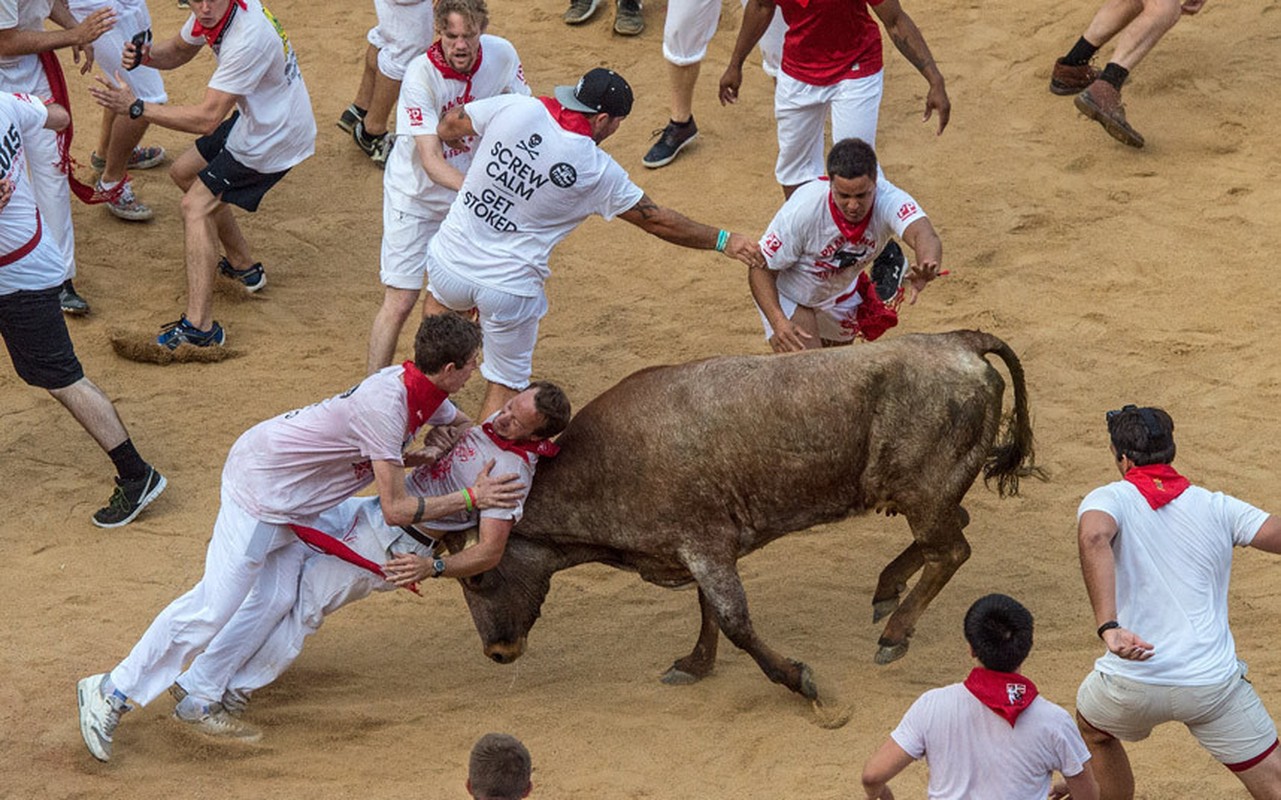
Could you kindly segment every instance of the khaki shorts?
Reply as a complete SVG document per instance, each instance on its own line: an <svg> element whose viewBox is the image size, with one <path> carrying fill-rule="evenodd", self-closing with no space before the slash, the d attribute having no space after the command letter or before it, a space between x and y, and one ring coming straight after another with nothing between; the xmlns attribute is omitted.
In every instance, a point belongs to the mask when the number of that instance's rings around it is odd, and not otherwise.
<svg viewBox="0 0 1281 800"><path fill-rule="evenodd" d="M1241 662L1239 673L1227 682L1204 686L1176 686L1139 683L1125 678L1093 671L1084 680L1079 688L1076 703L1078 714L1092 726L1123 741L1139 741L1148 737L1155 726L1170 721L1182 722L1204 748L1218 760L1229 767L1249 761L1266 752L1278 740L1276 727L1253 687L1245 677L1245 665Z"/></svg>

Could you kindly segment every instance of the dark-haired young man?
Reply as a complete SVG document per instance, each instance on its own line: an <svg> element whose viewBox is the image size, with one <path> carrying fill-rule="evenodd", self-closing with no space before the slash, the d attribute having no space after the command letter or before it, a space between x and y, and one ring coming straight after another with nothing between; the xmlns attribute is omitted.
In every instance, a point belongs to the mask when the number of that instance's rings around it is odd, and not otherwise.
<svg viewBox="0 0 1281 800"><path fill-rule="evenodd" d="M964 682L928 691L913 704L891 736L864 766L862 781L868 800L894 800L887 782L915 760L926 757L930 768L928 797L932 800L965 800L969 798L1000 798L1004 800L1044 800L1050 793L1053 772L1061 772L1073 800L1097 800L1097 787L1088 765L1090 756L1067 711L1040 697L1034 683L1017 672L1033 646L1033 620L1031 612L1011 597L992 593L977 600L966 613L963 631L973 657L980 661Z"/></svg>
<svg viewBox="0 0 1281 800"><path fill-rule="evenodd" d="M468 779L466 785L469 795L476 800L518 800L528 796L532 790L532 766L529 752L517 738L508 734L489 733L477 741L470 754Z"/></svg>
<svg viewBox="0 0 1281 800"><path fill-rule="evenodd" d="M1204 748L1236 775L1254 798L1281 798L1281 762L1275 725L1245 674L1228 623L1227 595L1234 547L1250 547L1281 554L1281 520L1243 501L1193 485L1170 465L1176 454L1173 419L1161 408L1127 406L1106 416L1112 456L1123 479L1095 489L1084 498L1077 512L1080 560L1099 635L1108 649L1077 691L1077 721L1091 751L1103 798L1133 798L1135 789L1133 773L1121 741L1142 741L1159 723L1182 721Z"/></svg>

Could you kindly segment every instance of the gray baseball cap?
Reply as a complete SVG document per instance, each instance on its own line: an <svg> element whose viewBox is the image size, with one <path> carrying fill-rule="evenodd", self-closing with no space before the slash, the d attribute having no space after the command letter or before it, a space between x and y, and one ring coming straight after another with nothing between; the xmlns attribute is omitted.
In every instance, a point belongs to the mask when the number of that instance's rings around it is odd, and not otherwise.
<svg viewBox="0 0 1281 800"><path fill-rule="evenodd" d="M578 82L576 86L557 86L554 91L556 100L566 109L591 114L605 113L613 117L625 117L630 113L633 103L633 93L631 87L622 76L608 69L598 67L587 72Z"/></svg>

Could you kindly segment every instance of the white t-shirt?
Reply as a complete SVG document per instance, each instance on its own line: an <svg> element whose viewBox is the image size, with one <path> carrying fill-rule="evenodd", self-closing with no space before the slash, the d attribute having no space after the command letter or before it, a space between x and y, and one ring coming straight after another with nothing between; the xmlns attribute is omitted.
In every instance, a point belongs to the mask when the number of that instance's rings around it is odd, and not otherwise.
<svg viewBox="0 0 1281 800"><path fill-rule="evenodd" d="M462 187L428 249L429 269L437 263L477 284L519 296L538 297L549 274L548 261L551 249L588 216L597 213L607 220L634 207L644 194L615 160L597 146L589 136L564 130L538 98L505 95L466 104L467 113L480 139Z"/></svg>
<svg viewBox="0 0 1281 800"><path fill-rule="evenodd" d="M402 449L412 438L402 365L381 370L345 392L325 400L266 420L243 433L230 450L222 475L222 485L234 501L258 520L274 523L300 523L346 499L374 481L372 460L403 464ZM430 425L450 424L459 413L454 405L446 399L426 423Z"/></svg>
<svg viewBox="0 0 1281 800"><path fill-rule="evenodd" d="M1151 658L1144 661L1125 660L1109 652L1094 663L1098 671L1143 683L1194 686L1215 684L1229 680L1238 672L1235 644L1229 626L1227 602L1233 546L1248 546L1269 514L1234 497L1193 486L1159 509L1153 510L1134 485L1123 479L1095 489L1079 505L1078 518L1087 511L1099 510L1114 518L1119 530L1112 543L1116 567L1117 621L1156 647Z"/></svg>
<svg viewBox="0 0 1281 800"><path fill-rule="evenodd" d="M441 218L447 212L456 194L453 190L435 185L427 175L419 157L413 136L435 135L440 118L450 109L477 99L508 93L528 96L530 92L516 50L506 39L483 34L480 38L479 62L472 71L470 82L444 76L424 52L409 61L402 84L397 109L396 134L399 140L388 158L384 178L384 187L393 208L422 217ZM470 136L462 150L442 144L445 160L465 175L472 160L476 138Z"/></svg>
<svg viewBox="0 0 1281 800"><path fill-rule="evenodd" d="M0 90L7 92L17 91L47 94L48 84L36 53L15 56L0 57ZM53 0L0 0L0 29L14 29L30 31L44 31L44 21L49 15Z"/></svg>
<svg viewBox="0 0 1281 800"><path fill-rule="evenodd" d="M238 162L260 173L275 173L291 168L314 153L316 126L308 93L298 66L297 57L284 29L272 14L256 0L245 0L248 8L241 8L232 0L234 11L221 36L221 42L214 50L218 65L208 84L209 88L238 96L236 104L241 116L232 128L225 147ZM181 29L182 39L193 45L205 44L204 37L191 34L196 19L193 13Z"/></svg>
<svg viewBox="0 0 1281 800"><path fill-rule="evenodd" d="M0 177L12 181L14 189L10 200L0 212L0 258L14 253L30 243L37 230L37 206L28 171L25 138L41 133L47 118L47 110L41 100L24 94L0 93L0 130L4 131L0 144ZM0 267L0 296L23 290L41 290L61 283L66 265L51 234L42 226L40 239L34 248L24 257Z"/></svg>
<svg viewBox="0 0 1281 800"><path fill-rule="evenodd" d="M110 7L117 10L127 11L148 10L146 0L68 0L68 6L75 18L81 19L103 7Z"/></svg>
<svg viewBox="0 0 1281 800"><path fill-rule="evenodd" d="M811 181L799 187L777 212L759 243L770 269L777 271L777 287L780 294L801 305L814 306L847 291L862 270L871 264L891 235L901 236L911 222L927 217L912 197L881 177L877 182L870 221L857 241L848 240L836 223L829 203L830 183L826 180Z"/></svg>
<svg viewBox="0 0 1281 800"><path fill-rule="evenodd" d="M1070 714L1039 695L1017 718L1014 726L981 702L960 683L928 691L914 702L890 737L914 759L927 758L929 769L928 797L932 800L1045 800L1051 787L1053 771L1069 777L1079 775L1091 756Z"/></svg>

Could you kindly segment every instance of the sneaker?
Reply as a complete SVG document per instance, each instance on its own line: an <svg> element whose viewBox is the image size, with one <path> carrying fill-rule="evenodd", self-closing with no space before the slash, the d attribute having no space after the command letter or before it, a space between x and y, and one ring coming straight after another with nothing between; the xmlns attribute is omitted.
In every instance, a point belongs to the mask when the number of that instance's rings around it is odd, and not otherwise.
<svg viewBox="0 0 1281 800"><path fill-rule="evenodd" d="M60 306L63 313L73 316L83 316L88 314L90 310L88 303L76 292L72 280L68 279L62 283L59 295Z"/></svg>
<svg viewBox="0 0 1281 800"><path fill-rule="evenodd" d="M202 733L213 737L233 739L246 742L255 742L261 739L262 733L259 728L236 718L229 714L220 703L213 703L202 707L198 716L189 718L183 715L177 707L174 711L174 718L192 726Z"/></svg>
<svg viewBox="0 0 1281 800"><path fill-rule="evenodd" d="M692 115L688 122L682 124L670 121L664 129L654 131L654 136L660 136L659 140L651 147L641 161L644 166L650 168L658 168L671 163L685 146L697 137L698 130Z"/></svg>
<svg viewBox="0 0 1281 800"><path fill-rule="evenodd" d="M159 165L165 160L166 152L163 147L155 146L138 146L133 149L126 168L133 170L143 170L152 168ZM98 172L105 170L106 164L105 159L101 157L94 151L90 157L92 169Z"/></svg>
<svg viewBox="0 0 1281 800"><path fill-rule="evenodd" d="M369 136L365 133L363 120L357 122L352 131L353 138L362 151L376 164L381 167L385 167L386 161L391 149L393 141L388 132L374 136Z"/></svg>
<svg viewBox="0 0 1281 800"><path fill-rule="evenodd" d="M361 110L353 103L348 106L342 113L336 125L345 132L349 134L352 133L357 124L364 119L366 112Z"/></svg>
<svg viewBox="0 0 1281 800"><path fill-rule="evenodd" d="M157 339L157 344L170 350L176 349L183 344L189 344L198 347L221 346L225 343L225 332L218 322L214 321L210 330L202 331L188 322L184 314L178 321L167 323L161 328L161 332Z"/></svg>
<svg viewBox="0 0 1281 800"><path fill-rule="evenodd" d="M1075 66L1064 64L1062 59L1057 59L1053 67L1049 89L1055 95L1064 96L1076 94L1088 88L1091 83L1099 78L1100 72L1089 63Z"/></svg>
<svg viewBox="0 0 1281 800"><path fill-rule="evenodd" d="M645 24L641 11L642 7L640 0L618 0L614 30L618 34L628 36L635 36L643 32Z"/></svg>
<svg viewBox="0 0 1281 800"><path fill-rule="evenodd" d="M869 275L874 285L876 294L883 303L890 303L898 294L908 271L908 262L897 242L889 240L870 268Z"/></svg>
<svg viewBox="0 0 1281 800"><path fill-rule="evenodd" d="M246 710L250 697L250 692L246 690L234 689L229 689L224 692L221 703L225 712L236 718L241 717ZM180 703L186 698L188 693L179 683L175 682L168 690L170 695L176 702Z"/></svg>
<svg viewBox="0 0 1281 800"><path fill-rule="evenodd" d="M190 4L189 0L177 0L177 7L181 9L190 9Z"/></svg>
<svg viewBox="0 0 1281 800"><path fill-rule="evenodd" d="M141 478L126 480L115 477L116 487L106 506L98 510L92 517L93 524L103 528L115 528L129 523L148 505L161 494L167 485L167 479L152 467L148 466L147 474Z"/></svg>
<svg viewBox="0 0 1281 800"><path fill-rule="evenodd" d="M100 761L107 762L111 755L113 734L123 714L129 710L129 706L118 699L105 696L102 689L108 674L104 673L81 679L78 683L77 689L80 725L83 739L91 754Z"/></svg>
<svg viewBox="0 0 1281 800"><path fill-rule="evenodd" d="M1108 134L1118 141L1131 147L1140 148L1144 147L1144 139L1127 121L1120 91L1111 84L1100 79L1095 81L1085 90L1076 96L1074 103L1077 110L1089 118L1101 124Z"/></svg>
<svg viewBox="0 0 1281 800"><path fill-rule="evenodd" d="M574 25L583 23L590 19L598 8L600 0L571 0L569 8L563 15L563 21L567 24Z"/></svg>
<svg viewBox="0 0 1281 800"><path fill-rule="evenodd" d="M133 191L132 180L125 179L123 188L114 200L107 200L105 204L110 212L118 218L128 221L147 221L152 219L154 215L150 207L138 201ZM107 192L101 181L97 181L95 188L97 192Z"/></svg>
<svg viewBox="0 0 1281 800"><path fill-rule="evenodd" d="M226 257L222 257L218 264L218 271L226 277L239 282L251 293L255 293L265 287L266 283L265 272L261 262L257 262L245 269L237 269L232 266Z"/></svg>

